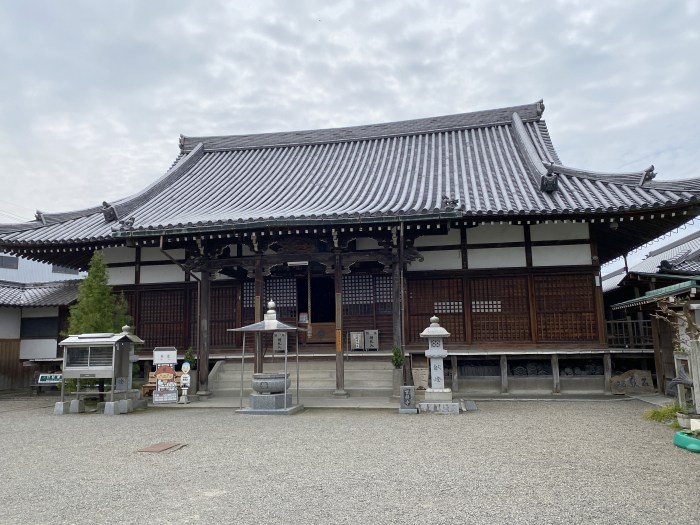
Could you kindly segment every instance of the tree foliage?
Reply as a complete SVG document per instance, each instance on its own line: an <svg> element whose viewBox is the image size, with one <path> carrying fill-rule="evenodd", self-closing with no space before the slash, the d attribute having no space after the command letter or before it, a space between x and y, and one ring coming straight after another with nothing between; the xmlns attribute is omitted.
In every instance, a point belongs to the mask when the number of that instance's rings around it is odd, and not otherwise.
<svg viewBox="0 0 700 525"><path fill-rule="evenodd" d="M93 255L89 264L88 275L80 285L77 303L70 308L69 325L68 330L69 334L98 333L119 333L125 324L129 324L128 305L123 294L115 295L108 283L107 269L101 252L96 251Z"/></svg>

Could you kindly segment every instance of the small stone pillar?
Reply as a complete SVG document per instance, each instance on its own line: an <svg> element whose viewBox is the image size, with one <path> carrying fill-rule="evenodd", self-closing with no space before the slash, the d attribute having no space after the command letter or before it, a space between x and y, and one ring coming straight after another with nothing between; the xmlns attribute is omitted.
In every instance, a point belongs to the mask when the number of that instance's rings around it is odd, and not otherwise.
<svg viewBox="0 0 700 525"><path fill-rule="evenodd" d="M452 392L450 388L445 388L444 371L444 366L443 359L449 355L443 345L443 339L451 335L439 325L439 317L433 316L430 320L431 324L419 336L428 339L428 348L425 353L430 362L430 373L431 377L430 386L426 391L424 402L419 404L419 411L450 414L459 414L459 403L452 403Z"/></svg>

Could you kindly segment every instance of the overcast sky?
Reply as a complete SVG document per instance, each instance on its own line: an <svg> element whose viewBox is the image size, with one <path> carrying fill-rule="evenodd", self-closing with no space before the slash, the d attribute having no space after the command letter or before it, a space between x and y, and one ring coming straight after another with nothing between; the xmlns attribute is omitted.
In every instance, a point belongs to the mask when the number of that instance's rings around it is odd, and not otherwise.
<svg viewBox="0 0 700 525"><path fill-rule="evenodd" d="M178 153L178 135L237 134L347 126L459 113L534 102L543 97L546 107L544 116L563 164L595 170L641 170L654 163L661 179L700 177L700 1L439 1L378 0L368 1L202 1L152 0L144 1L0 0L0 41L2 61L0 79L0 223L32 219L36 209L49 212L79 209L124 197L144 187L166 171Z"/></svg>

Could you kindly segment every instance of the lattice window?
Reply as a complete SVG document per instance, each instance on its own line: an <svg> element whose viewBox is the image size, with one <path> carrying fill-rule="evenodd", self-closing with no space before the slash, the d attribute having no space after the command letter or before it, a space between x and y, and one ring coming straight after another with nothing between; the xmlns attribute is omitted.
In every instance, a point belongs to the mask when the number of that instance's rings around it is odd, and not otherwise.
<svg viewBox="0 0 700 525"><path fill-rule="evenodd" d="M391 275L374 275L376 314L389 315L393 314L393 279Z"/></svg>
<svg viewBox="0 0 700 525"><path fill-rule="evenodd" d="M295 278L270 278L265 281L265 293L263 309L267 309L266 304L271 300L275 302L277 314L279 319L296 319L297 315L297 283Z"/></svg>
<svg viewBox="0 0 700 525"><path fill-rule="evenodd" d="M251 324L254 318L255 298L255 283L252 281L247 281L243 283L242 300L242 314L243 324Z"/></svg>
<svg viewBox="0 0 700 525"><path fill-rule="evenodd" d="M185 316L185 290L166 290L144 291L140 293L139 326L138 335L146 341L149 347L164 346L173 346L181 349L185 346L183 325L186 321Z"/></svg>
<svg viewBox="0 0 700 525"><path fill-rule="evenodd" d="M343 315L373 315L374 309L374 297L373 280L371 275L344 275L342 285L342 293Z"/></svg>
<svg viewBox="0 0 700 525"><path fill-rule="evenodd" d="M589 341L597 341L597 326L594 293L595 289L594 278L590 274L578 275L566 274L568 275L538 276L534 277L537 314L537 326L538 340L545 342Z"/></svg>
<svg viewBox="0 0 700 525"><path fill-rule="evenodd" d="M236 327L236 294L239 292L237 287L228 286L224 287L212 287L211 292L210 321L210 341L212 346L234 346L235 334L226 330Z"/></svg>
<svg viewBox="0 0 700 525"><path fill-rule="evenodd" d="M463 300L462 279L426 279L424 280L410 280L408 284L409 337L414 341L420 341L419 335L429 323L430 317L436 314L436 307L445 312L439 314L441 326L451 333L450 341L465 341L464 318L462 311Z"/></svg>
<svg viewBox="0 0 700 525"><path fill-rule="evenodd" d="M531 340L527 277L489 277L487 278L475 278L470 281L472 329L472 337L475 342L523 342Z"/></svg>

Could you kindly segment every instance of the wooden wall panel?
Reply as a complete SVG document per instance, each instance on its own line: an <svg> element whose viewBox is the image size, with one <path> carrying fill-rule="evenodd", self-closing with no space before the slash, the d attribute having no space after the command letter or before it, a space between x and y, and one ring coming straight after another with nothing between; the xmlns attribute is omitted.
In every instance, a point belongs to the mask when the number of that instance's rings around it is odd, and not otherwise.
<svg viewBox="0 0 700 525"><path fill-rule="evenodd" d="M595 290L594 277L589 274L562 274L558 275L538 275L534 277L535 299L537 311L537 337L539 342L558 342L597 341L598 337L595 301Z"/></svg>
<svg viewBox="0 0 700 525"><path fill-rule="evenodd" d="M434 314L439 317L441 326L451 334L449 342L465 341L465 334L463 308L463 297L462 280L458 278L448 278L446 279L424 279L407 281L408 295L408 332L409 342L417 342L421 340L419 335L430 323L430 319Z"/></svg>
<svg viewBox="0 0 700 525"><path fill-rule="evenodd" d="M29 387L36 369L33 367L24 367L19 357L20 351L20 340L12 340L0 339L0 390L23 388Z"/></svg>
<svg viewBox="0 0 700 525"><path fill-rule="evenodd" d="M528 286L527 277L475 278L470 280L470 300L472 332L472 338L474 342L527 342L531 341Z"/></svg>

